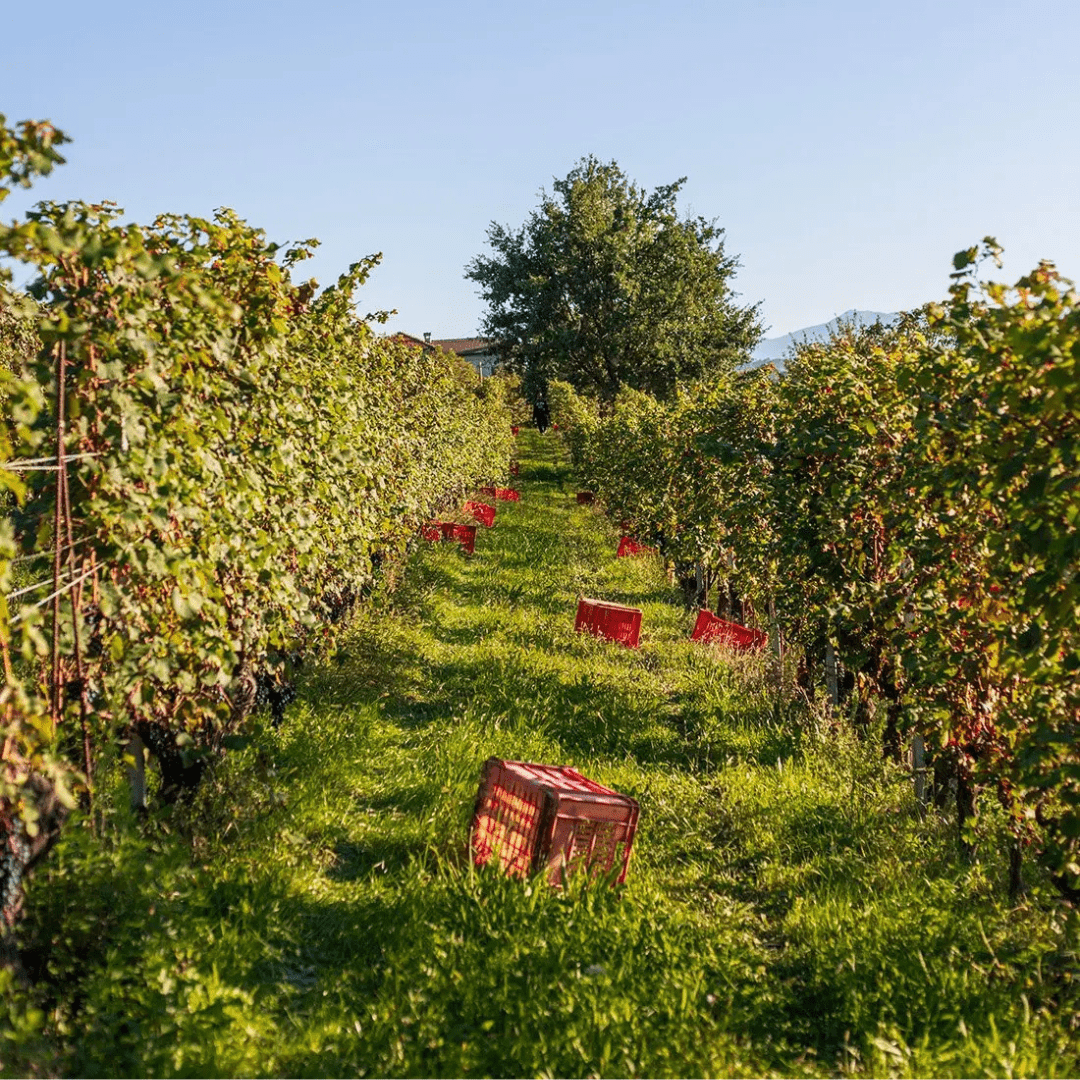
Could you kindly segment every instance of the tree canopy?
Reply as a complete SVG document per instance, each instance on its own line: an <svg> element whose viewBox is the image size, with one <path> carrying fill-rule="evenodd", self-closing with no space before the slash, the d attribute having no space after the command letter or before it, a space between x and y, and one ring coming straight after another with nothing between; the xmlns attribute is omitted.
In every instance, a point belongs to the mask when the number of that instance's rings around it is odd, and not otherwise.
<svg viewBox="0 0 1080 1080"><path fill-rule="evenodd" d="M550 379L560 379L610 402L623 384L664 397L680 383L732 367L746 359L762 333L756 305L738 306L730 284L739 260L724 253L724 230L705 218L679 215L676 200L686 178L658 187L650 194L629 180L616 162L604 163L588 155L563 179L554 181L552 194L542 190L540 204L519 230L492 223L486 233L492 255L479 255L466 267L466 277L477 282L488 309L482 332L501 341L508 364L523 375L527 392L537 395Z"/></svg>

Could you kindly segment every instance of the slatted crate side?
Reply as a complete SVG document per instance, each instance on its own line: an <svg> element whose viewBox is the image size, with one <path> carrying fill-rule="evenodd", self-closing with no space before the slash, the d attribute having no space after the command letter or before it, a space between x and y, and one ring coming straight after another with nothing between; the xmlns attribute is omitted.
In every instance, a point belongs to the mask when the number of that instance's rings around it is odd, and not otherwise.
<svg viewBox="0 0 1080 1080"><path fill-rule="evenodd" d="M636 556L658 555L656 548L643 544L636 540L627 536L621 536L620 543L617 552L617 558L622 558Z"/></svg>
<svg viewBox="0 0 1080 1080"><path fill-rule="evenodd" d="M632 648L638 647L642 614L641 610L622 605L612 604L589 598L582 598L579 602L575 622L575 632L586 632L622 643Z"/></svg>
<svg viewBox="0 0 1080 1080"><path fill-rule="evenodd" d="M721 644L736 651L752 651L764 647L768 639L765 633L723 619L703 608L700 612L690 639L707 643Z"/></svg>
<svg viewBox="0 0 1080 1080"><path fill-rule="evenodd" d="M584 803L571 798L560 798L552 826L547 865L553 883L564 874L586 867L592 874L605 874L618 867L616 883L625 882L639 811L636 801L625 796L616 795L611 801L594 798Z"/></svg>
<svg viewBox="0 0 1080 1080"><path fill-rule="evenodd" d="M464 502L463 511L470 514L479 522L488 528L493 526L496 514L496 507L487 504L471 500Z"/></svg>
<svg viewBox="0 0 1080 1080"><path fill-rule="evenodd" d="M533 872L539 846L545 794L540 788L523 783L497 770L491 775L485 774L477 800L471 832L471 843L474 862L483 866L494 857L503 870L515 876L525 876Z"/></svg>
<svg viewBox="0 0 1080 1080"><path fill-rule="evenodd" d="M475 547L476 526L450 522L441 522L440 527L444 541L454 539L458 541L464 551L470 554L474 553Z"/></svg>

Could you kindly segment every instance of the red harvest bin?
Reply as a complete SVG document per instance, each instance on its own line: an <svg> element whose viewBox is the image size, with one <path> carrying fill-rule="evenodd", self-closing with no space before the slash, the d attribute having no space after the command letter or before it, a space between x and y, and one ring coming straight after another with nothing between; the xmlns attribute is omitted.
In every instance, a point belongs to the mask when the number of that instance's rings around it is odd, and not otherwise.
<svg viewBox="0 0 1080 1080"><path fill-rule="evenodd" d="M516 425L511 426L512 436L518 436L520 428Z"/></svg>
<svg viewBox="0 0 1080 1080"><path fill-rule="evenodd" d="M515 489L495 487L491 489L483 488L479 490L486 494L492 494L497 500L506 501L520 501L520 493Z"/></svg>
<svg viewBox="0 0 1080 1080"><path fill-rule="evenodd" d="M545 871L550 884L559 886L565 875L580 867L596 875L618 869L617 883L624 882L639 814L638 802L590 780L571 768L490 758L483 768L470 831L470 847L474 864L483 866L494 859L507 873L519 877Z"/></svg>
<svg viewBox="0 0 1080 1080"><path fill-rule="evenodd" d="M480 523L489 528L493 526L496 513L496 508L487 504L471 501L466 501L463 508L465 512L470 514Z"/></svg>
<svg viewBox="0 0 1080 1080"><path fill-rule="evenodd" d="M595 494L590 491L579 491L576 495L576 500L579 505L592 505L595 500Z"/></svg>
<svg viewBox="0 0 1080 1080"><path fill-rule="evenodd" d="M642 555L654 555L658 553L655 548L642 544L635 540L624 535L620 540L617 556L619 558Z"/></svg>
<svg viewBox="0 0 1080 1080"><path fill-rule="evenodd" d="M429 522L422 526L420 532L423 539L433 542L439 540L442 535L440 522L435 521Z"/></svg>
<svg viewBox="0 0 1080 1080"><path fill-rule="evenodd" d="M751 651L763 647L767 641L767 634L723 619L707 610L700 610L691 638L695 641L721 644L736 651Z"/></svg>
<svg viewBox="0 0 1080 1080"><path fill-rule="evenodd" d="M575 632L587 632L625 645L632 648L638 647L642 613L639 609L589 598L583 598L579 600L575 623Z"/></svg>
<svg viewBox="0 0 1080 1080"><path fill-rule="evenodd" d="M475 547L476 526L449 522L440 522L443 541L454 539L458 540L463 550L470 554L474 553Z"/></svg>

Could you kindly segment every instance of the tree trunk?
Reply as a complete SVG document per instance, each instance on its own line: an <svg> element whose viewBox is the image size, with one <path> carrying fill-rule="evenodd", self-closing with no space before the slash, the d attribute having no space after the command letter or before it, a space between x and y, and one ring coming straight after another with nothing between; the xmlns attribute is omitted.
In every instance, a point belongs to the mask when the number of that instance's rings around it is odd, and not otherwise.
<svg viewBox="0 0 1080 1080"><path fill-rule="evenodd" d="M1011 840L1009 850L1009 877L1008 892L1010 901L1017 902L1024 894L1026 890L1022 875L1022 867L1023 849L1021 837L1014 835Z"/></svg>
<svg viewBox="0 0 1080 1080"><path fill-rule="evenodd" d="M902 758L902 746L899 725L901 706L899 702L891 700L887 704L885 729L883 736L883 757L900 765Z"/></svg>
<svg viewBox="0 0 1080 1080"><path fill-rule="evenodd" d="M966 858L970 859L974 854L974 845L967 840L965 834L965 827L969 819L974 820L977 816L977 800L978 790L971 777L967 775L962 763L958 763L957 774L957 790L956 795L958 840L961 851Z"/></svg>

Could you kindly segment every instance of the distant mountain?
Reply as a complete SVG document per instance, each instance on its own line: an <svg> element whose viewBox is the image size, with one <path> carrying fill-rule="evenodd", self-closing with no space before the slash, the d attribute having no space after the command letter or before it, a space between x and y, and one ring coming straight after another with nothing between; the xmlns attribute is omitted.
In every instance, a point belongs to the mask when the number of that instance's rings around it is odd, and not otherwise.
<svg viewBox="0 0 1080 1080"><path fill-rule="evenodd" d="M852 309L825 323L797 330L782 336L762 340L755 348L748 368L753 368L769 362L774 363L778 369L783 370L783 362L792 346L803 342L824 341L843 323L853 322L859 326L871 325L879 320L886 325L890 325L898 320L898 314L856 310Z"/></svg>

